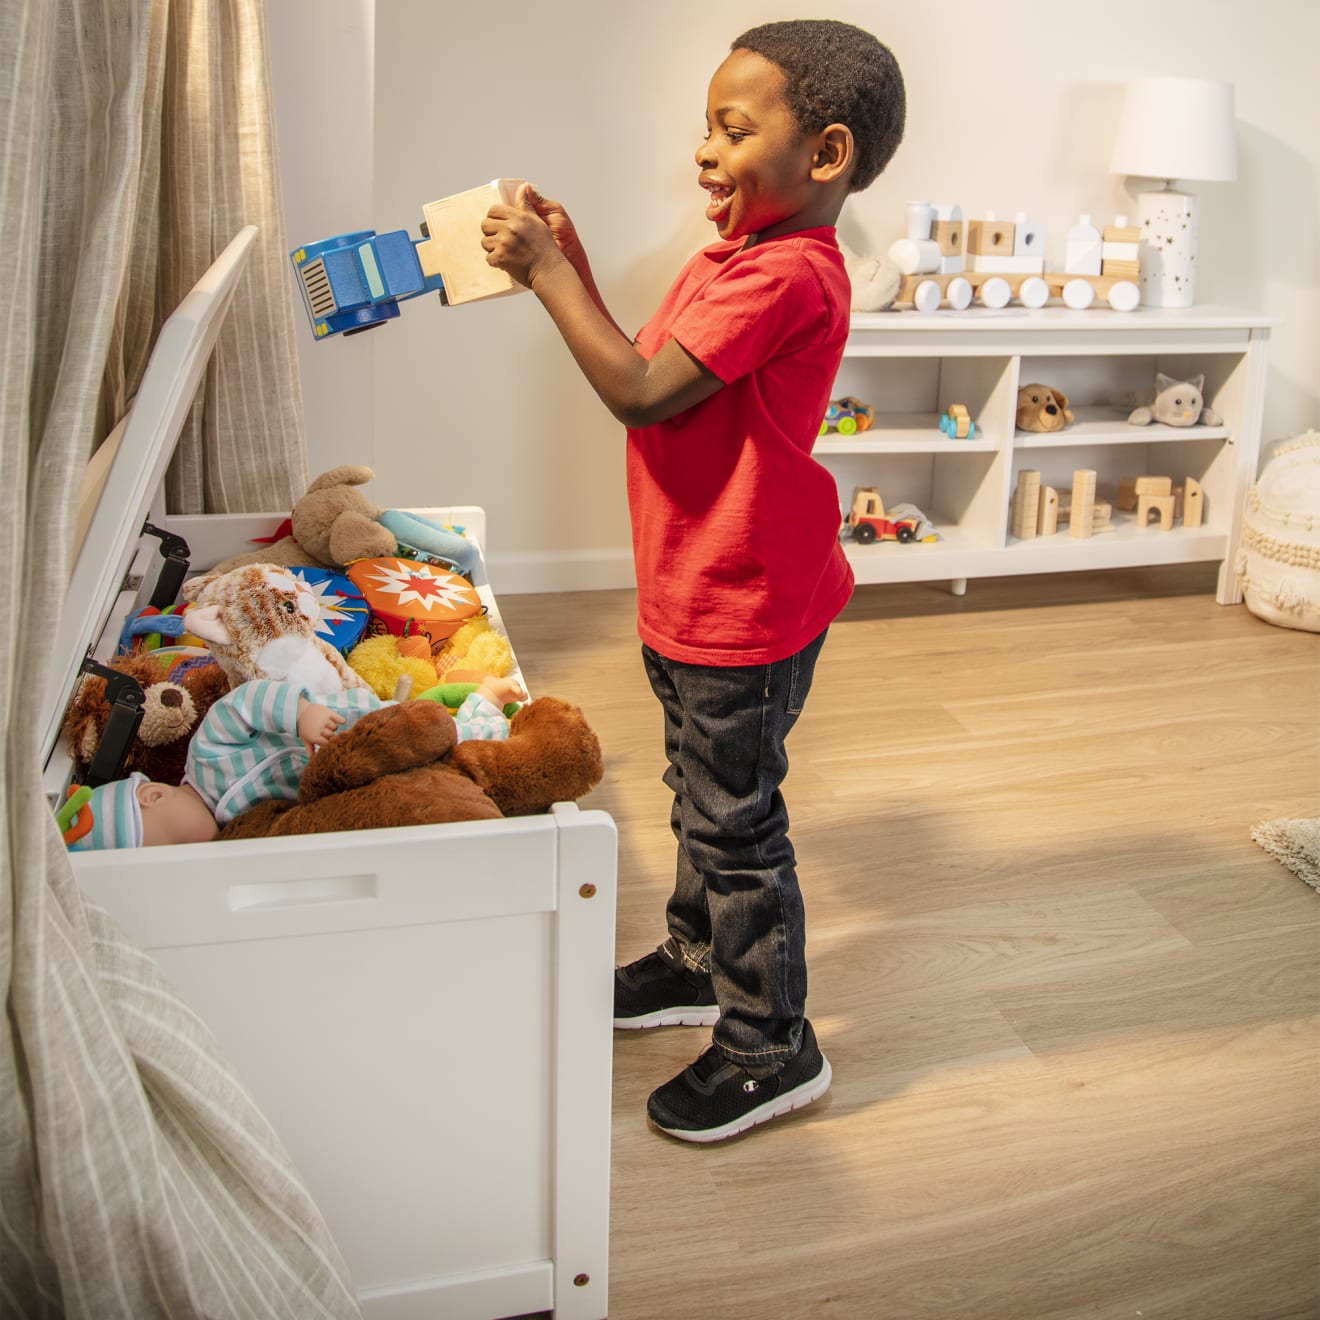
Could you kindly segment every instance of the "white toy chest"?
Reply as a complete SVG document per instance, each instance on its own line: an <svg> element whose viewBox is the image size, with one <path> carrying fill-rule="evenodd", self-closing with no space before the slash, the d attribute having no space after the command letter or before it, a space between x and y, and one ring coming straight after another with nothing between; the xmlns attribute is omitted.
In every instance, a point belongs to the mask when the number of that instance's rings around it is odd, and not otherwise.
<svg viewBox="0 0 1320 1320"><path fill-rule="evenodd" d="M552 1310L561 1320L601 1320L607 1313L611 1023L617 832L607 814L562 803L543 817L71 855L81 889L156 959L186 1001L205 1020L290 1152L346 1260L368 1320L468 1317L481 1320ZM114 454L75 564L46 702L46 787L53 802L62 797L71 773L57 730L85 656L111 658L123 618L149 600L160 572L199 571L275 529L283 515L169 518L159 497L164 472L256 230L239 234L163 328L134 408ZM420 510L467 527L479 545L485 536L480 508ZM502 627L482 563L474 581L496 627ZM140 535L147 522L168 535Z"/></svg>

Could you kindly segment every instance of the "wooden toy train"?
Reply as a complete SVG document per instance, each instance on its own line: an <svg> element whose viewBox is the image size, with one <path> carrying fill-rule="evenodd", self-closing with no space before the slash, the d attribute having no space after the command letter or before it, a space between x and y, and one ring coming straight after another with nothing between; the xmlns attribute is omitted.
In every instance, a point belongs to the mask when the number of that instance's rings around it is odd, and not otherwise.
<svg viewBox="0 0 1320 1320"><path fill-rule="evenodd" d="M1086 214L1068 231L1064 271L1045 271L1043 228L1020 213L1014 222L999 221L993 214L965 222L959 205L916 202L907 206L907 236L890 245L889 254L903 277L893 307L928 312L944 307L962 311L974 302L997 310L1014 301L1033 309L1056 297L1076 311L1101 303L1120 311L1131 311L1139 305L1138 266L1139 229L1120 216L1112 226L1097 229Z"/></svg>

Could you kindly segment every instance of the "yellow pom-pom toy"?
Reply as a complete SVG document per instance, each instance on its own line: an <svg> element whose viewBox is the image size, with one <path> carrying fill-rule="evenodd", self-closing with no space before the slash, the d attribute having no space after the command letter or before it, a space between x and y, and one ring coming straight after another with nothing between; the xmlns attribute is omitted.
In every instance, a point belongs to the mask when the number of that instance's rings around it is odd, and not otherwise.
<svg viewBox="0 0 1320 1320"><path fill-rule="evenodd" d="M384 700L394 699L399 678L406 675L411 681L411 692L418 693L435 685L438 676L435 664L429 659L423 659L419 655L401 655L398 643L402 640L387 633L363 640L349 652L346 658L348 664L368 685L376 696Z"/></svg>

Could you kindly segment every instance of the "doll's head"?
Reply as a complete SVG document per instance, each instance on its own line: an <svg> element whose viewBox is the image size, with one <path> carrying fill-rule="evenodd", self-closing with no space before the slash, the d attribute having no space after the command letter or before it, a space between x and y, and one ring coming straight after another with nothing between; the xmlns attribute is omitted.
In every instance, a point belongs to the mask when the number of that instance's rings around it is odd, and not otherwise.
<svg viewBox="0 0 1320 1320"><path fill-rule="evenodd" d="M841 124L851 131L854 145L854 160L847 190L857 192L869 186L888 164L902 139L905 122L905 91L901 70L892 52L872 35L852 25L834 20L798 19L761 25L745 32L732 43L731 51L750 51L777 66L784 74L784 97L802 133L815 136L831 124Z"/></svg>
<svg viewBox="0 0 1320 1320"><path fill-rule="evenodd" d="M111 849L213 841L219 829L210 808L189 784L176 786L152 781L137 771L125 779L111 781L92 790L65 836L71 851Z"/></svg>

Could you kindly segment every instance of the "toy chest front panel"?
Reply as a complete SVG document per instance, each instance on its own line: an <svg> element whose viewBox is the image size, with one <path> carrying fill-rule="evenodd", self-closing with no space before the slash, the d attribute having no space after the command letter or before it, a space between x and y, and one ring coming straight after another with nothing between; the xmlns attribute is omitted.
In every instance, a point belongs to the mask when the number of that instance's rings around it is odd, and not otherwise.
<svg viewBox="0 0 1320 1320"><path fill-rule="evenodd" d="M607 815L570 809L592 836L590 874L564 876L562 830L556 816L70 855L80 887L150 953L209 1028L288 1149L344 1255L369 1320L404 1320L431 1314L489 1317L551 1310L566 1317L603 1316L607 1265L609 1085L608 987L613 954L614 827ZM562 895L587 883L598 896L591 947L573 951L590 981L574 1023L555 1019ZM565 1109L594 1114L594 1134L568 1133L591 1144L583 1204L564 1215L592 1226L576 1257L555 1269L564 1189L554 1178ZM151 518L189 542L193 573L275 531L279 516L225 515L169 518ZM149 596L160 551L147 539L109 602L92 653L103 662L113 656L122 621ZM591 1058L583 1094L567 1098L558 1052L567 1047ZM417 513L464 526L480 545L485 513L476 508L417 509ZM70 777L69 759L57 744L47 763L46 786L53 799ZM482 560L472 579L494 627L504 630ZM565 1291L563 1272L595 1278L596 1288Z"/></svg>

